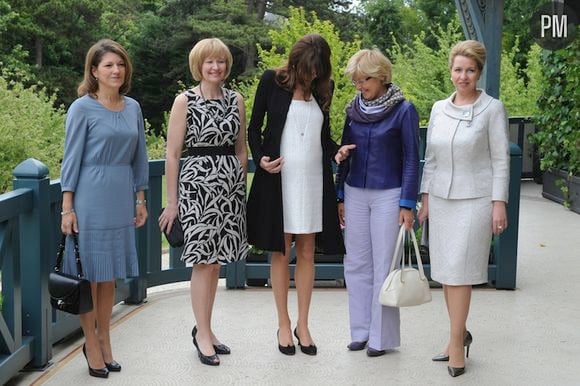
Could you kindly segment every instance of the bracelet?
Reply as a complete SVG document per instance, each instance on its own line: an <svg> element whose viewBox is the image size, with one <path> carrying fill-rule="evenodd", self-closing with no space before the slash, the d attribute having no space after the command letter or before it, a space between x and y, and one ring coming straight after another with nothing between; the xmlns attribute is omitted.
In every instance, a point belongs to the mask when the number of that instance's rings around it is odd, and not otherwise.
<svg viewBox="0 0 580 386"><path fill-rule="evenodd" d="M65 211L64 210L61 212L61 216L67 215L75 213L74 209L69 209L71 210Z"/></svg>
<svg viewBox="0 0 580 386"><path fill-rule="evenodd" d="M136 199L136 205L145 205L147 201L146 199L140 200L141 199Z"/></svg>

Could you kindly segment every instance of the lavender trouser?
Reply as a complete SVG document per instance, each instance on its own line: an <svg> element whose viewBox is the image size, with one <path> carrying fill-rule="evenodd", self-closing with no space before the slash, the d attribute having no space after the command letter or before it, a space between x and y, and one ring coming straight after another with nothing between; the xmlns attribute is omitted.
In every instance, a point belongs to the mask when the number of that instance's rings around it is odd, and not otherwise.
<svg viewBox="0 0 580 386"><path fill-rule="evenodd" d="M382 306L378 301L378 295L389 270L398 232L400 188L381 190L356 188L345 185L345 235L346 255L344 261L345 278L349 299L351 341L368 341L368 346L376 350L391 349L400 346L400 317L398 308Z"/></svg>

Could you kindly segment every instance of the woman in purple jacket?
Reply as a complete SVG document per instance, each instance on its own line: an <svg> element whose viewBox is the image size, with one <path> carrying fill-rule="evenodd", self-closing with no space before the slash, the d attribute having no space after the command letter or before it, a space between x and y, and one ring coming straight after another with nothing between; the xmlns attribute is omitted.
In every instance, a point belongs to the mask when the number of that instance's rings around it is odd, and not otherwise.
<svg viewBox="0 0 580 386"><path fill-rule="evenodd" d="M346 72L359 92L347 108L341 147L335 158L339 165L337 188L340 222L345 228L346 255L344 261L345 278L349 296L349 306L351 341L347 348L352 351L363 350L368 344L367 355L371 357L381 356L400 345L400 321L398 308L382 306L378 300L379 291L388 273L399 227L403 223L408 230L412 227L418 188L418 115L412 103L406 101L400 89L391 82L391 63L378 49L365 49L356 53L349 61Z"/></svg>

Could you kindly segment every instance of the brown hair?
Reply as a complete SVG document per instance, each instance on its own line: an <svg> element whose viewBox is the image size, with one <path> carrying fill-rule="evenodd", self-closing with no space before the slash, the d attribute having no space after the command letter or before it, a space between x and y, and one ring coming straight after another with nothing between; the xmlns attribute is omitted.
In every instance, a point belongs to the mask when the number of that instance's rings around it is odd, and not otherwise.
<svg viewBox="0 0 580 386"><path fill-rule="evenodd" d="M282 87L290 91L294 91L299 85L309 87L313 94L318 98L323 110L328 112L331 100L331 94L330 79L332 71L330 59L331 52L328 44L324 38L318 34L309 34L304 36L295 43L291 49L287 64L281 67L276 70L276 82ZM311 76L315 74L314 78Z"/></svg>
<svg viewBox="0 0 580 386"><path fill-rule="evenodd" d="M204 61L208 58L224 58L227 66L224 80L229 76L233 62L233 57L227 45L217 38L207 38L201 40L194 45L189 54L189 67L193 78L197 81L201 81L203 77L202 74L202 66Z"/></svg>
<svg viewBox="0 0 580 386"><path fill-rule="evenodd" d="M390 84L392 80L392 65L389 59L378 49L374 48L375 49L363 49L354 54L349 60L346 68L345 75L354 80L355 76L360 78L369 77L380 79L384 85Z"/></svg>
<svg viewBox="0 0 580 386"><path fill-rule="evenodd" d="M82 96L87 94L94 95L98 90L98 82L92 73L93 69L97 67L106 53L113 53L119 55L125 63L125 79L119 90L120 94L124 95L130 90L132 73L132 65L126 50L118 43L109 39L102 39L91 46L87 53L85 63L84 74L84 78L78 87L77 92L78 96Z"/></svg>
<svg viewBox="0 0 580 386"><path fill-rule="evenodd" d="M475 61L481 74L485 63L486 57L486 50L483 44L478 41L474 40L466 40L458 43L451 49L449 56L449 68L453 67L453 62L456 56L463 56L471 59Z"/></svg>

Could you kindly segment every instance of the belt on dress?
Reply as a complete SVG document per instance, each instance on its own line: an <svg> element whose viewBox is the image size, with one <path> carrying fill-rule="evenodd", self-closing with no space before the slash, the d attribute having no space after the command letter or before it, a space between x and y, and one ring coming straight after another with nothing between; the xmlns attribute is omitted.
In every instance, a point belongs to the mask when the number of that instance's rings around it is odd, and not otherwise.
<svg viewBox="0 0 580 386"><path fill-rule="evenodd" d="M208 156L235 155L235 146L231 145L232 146L208 146L192 147L188 147L187 150L188 156L192 157L203 156Z"/></svg>

